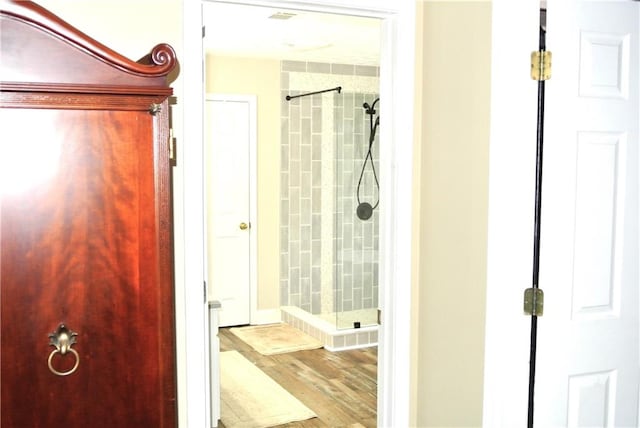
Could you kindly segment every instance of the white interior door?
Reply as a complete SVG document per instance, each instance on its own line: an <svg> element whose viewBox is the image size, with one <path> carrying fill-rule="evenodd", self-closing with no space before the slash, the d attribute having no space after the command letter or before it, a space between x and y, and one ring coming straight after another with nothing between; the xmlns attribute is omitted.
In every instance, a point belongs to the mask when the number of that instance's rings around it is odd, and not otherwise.
<svg viewBox="0 0 640 428"><path fill-rule="evenodd" d="M546 98L540 278L540 287L545 291L545 312L538 322L538 358L535 397L535 425L542 427L637 427L639 414L640 356L639 291L639 177L640 67L640 3L632 1L584 1L550 0L548 4L547 27L547 49L553 53L553 75L546 85Z"/></svg>
<svg viewBox="0 0 640 428"><path fill-rule="evenodd" d="M251 320L251 285L252 277L251 254L251 243L255 233L251 226L250 149L255 133L256 112L255 97L245 96L237 96L211 95L206 98L205 113L207 176L206 188L207 200L208 299L220 301L219 323L220 327L249 324Z"/></svg>

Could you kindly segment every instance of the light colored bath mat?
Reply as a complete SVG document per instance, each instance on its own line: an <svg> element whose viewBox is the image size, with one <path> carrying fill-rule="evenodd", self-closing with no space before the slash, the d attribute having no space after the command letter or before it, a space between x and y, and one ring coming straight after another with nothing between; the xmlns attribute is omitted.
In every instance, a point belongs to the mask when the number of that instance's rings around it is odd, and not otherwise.
<svg viewBox="0 0 640 428"><path fill-rule="evenodd" d="M252 428L269 427L312 418L317 415L237 351L220 352L221 392L221 420L226 428Z"/></svg>
<svg viewBox="0 0 640 428"><path fill-rule="evenodd" d="M272 355L303 350L316 349L323 347L322 343L305 333L285 323L266 325L242 327L235 327L230 329L231 332L248 344L257 351L264 355Z"/></svg>

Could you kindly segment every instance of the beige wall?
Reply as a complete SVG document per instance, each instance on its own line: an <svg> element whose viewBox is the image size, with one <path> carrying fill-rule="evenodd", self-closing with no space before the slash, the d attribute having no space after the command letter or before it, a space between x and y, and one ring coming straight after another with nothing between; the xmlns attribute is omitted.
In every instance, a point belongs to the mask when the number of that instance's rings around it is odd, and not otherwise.
<svg viewBox="0 0 640 428"><path fill-rule="evenodd" d="M416 141L421 158L419 175L420 227L419 275L414 284L415 308L420 309L415 317L418 343L414 343L415 375L414 424L421 427L476 427L482 424L487 221L490 84L491 16L491 2L470 2L428 1L421 4L422 14L417 21L424 34L417 34L423 49L420 53L422 81L420 113L421 139Z"/></svg>
<svg viewBox="0 0 640 428"><path fill-rule="evenodd" d="M257 95L257 190L258 230L257 243L258 263L257 267L258 295L258 309L279 309L279 212L280 190L280 62L275 60L222 57L206 55L206 91L212 93Z"/></svg>

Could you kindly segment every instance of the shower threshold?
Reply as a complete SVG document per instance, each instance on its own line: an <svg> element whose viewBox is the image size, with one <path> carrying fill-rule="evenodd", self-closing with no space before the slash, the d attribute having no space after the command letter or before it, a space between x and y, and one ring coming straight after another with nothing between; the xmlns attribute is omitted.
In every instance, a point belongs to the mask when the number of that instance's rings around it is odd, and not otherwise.
<svg viewBox="0 0 640 428"><path fill-rule="evenodd" d="M287 323L313 337L321 342L328 351L337 351L377 346L378 342L378 325L367 325L360 328L337 328L334 321L329 321L327 315L321 316L314 315L297 307L291 306L283 306L281 309L281 317L282 321ZM350 321L348 325L353 327L353 321ZM335 320L335 315L330 319ZM366 322L363 318L362 325Z"/></svg>

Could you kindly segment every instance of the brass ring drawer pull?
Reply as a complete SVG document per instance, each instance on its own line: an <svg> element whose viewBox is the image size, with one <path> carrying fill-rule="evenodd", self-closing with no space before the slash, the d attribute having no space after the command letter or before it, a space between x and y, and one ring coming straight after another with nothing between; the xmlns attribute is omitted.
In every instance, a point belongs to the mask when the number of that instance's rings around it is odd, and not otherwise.
<svg viewBox="0 0 640 428"><path fill-rule="evenodd" d="M76 360L73 368L65 372L61 372L55 369L52 365L52 359L56 353L63 353L57 349L53 350L49 356L48 361L48 366L51 372L59 376L66 376L71 374L75 372L78 367L79 363L79 356L77 352L72 347L67 350L74 355Z"/></svg>
<svg viewBox="0 0 640 428"><path fill-rule="evenodd" d="M54 374L60 376L66 376L75 372L79 365L80 358L78 352L70 346L76 343L75 337L78 334L70 330L63 324L60 324L57 330L49 335L50 340L49 345L56 347L50 354L48 358L48 366L50 371ZM52 364L53 357L58 353L62 356L66 355L69 352L75 356L75 361L74 365L70 370L62 372L55 369Z"/></svg>

